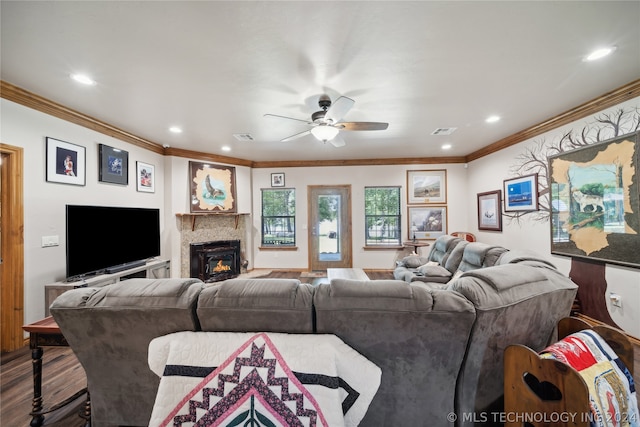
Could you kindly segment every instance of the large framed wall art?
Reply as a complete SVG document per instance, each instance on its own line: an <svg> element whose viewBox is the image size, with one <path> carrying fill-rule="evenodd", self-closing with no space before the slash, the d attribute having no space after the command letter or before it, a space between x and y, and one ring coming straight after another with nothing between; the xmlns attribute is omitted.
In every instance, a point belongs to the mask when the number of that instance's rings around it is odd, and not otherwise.
<svg viewBox="0 0 640 427"><path fill-rule="evenodd" d="M604 262L640 268L640 215L639 186L640 164L639 145L640 131L549 157L549 173L551 232L551 252L555 254L592 259Z"/></svg>
<svg viewBox="0 0 640 427"><path fill-rule="evenodd" d="M192 213L203 212L217 212L236 213L235 167L197 162L189 162L190 172L191 198L190 209Z"/></svg>

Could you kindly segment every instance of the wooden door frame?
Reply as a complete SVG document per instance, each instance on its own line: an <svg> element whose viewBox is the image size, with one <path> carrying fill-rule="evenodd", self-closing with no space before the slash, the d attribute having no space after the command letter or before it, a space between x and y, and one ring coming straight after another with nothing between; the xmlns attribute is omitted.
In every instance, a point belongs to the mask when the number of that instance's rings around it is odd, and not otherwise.
<svg viewBox="0 0 640 427"><path fill-rule="evenodd" d="M307 192L308 199L307 208L307 217L309 226L307 231L308 249L308 268L312 271L314 263L312 237L312 232L313 226L311 226L312 210L312 191L315 189L327 189L325 190L335 189L343 191L346 190L347 196L347 200L343 201L343 208L346 209L345 220L342 225L343 229L343 235L348 237L348 250L343 251L344 253L344 265L349 268L353 266L353 247L352 224L351 190L351 185L307 185Z"/></svg>
<svg viewBox="0 0 640 427"><path fill-rule="evenodd" d="M0 319L2 324L1 331L1 352L12 351L24 346L25 342L22 326L24 322L24 207L23 184L23 148L0 143L0 152L2 160L0 183L1 191L1 237L2 261L0 265L1 287L0 292L1 296Z"/></svg>

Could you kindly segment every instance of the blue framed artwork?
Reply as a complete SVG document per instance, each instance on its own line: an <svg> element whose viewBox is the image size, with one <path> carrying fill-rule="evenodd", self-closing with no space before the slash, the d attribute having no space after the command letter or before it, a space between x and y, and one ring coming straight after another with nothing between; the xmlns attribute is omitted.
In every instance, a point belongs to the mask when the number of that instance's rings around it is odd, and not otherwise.
<svg viewBox="0 0 640 427"><path fill-rule="evenodd" d="M502 181L504 185L503 191L504 195L504 212L530 211L538 211L538 183L537 174L532 174Z"/></svg>

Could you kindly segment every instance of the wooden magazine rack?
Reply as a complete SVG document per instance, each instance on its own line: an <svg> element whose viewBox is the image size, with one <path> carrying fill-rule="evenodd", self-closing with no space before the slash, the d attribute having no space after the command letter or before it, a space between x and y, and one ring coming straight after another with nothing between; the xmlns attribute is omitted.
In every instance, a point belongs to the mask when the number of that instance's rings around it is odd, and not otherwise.
<svg viewBox="0 0 640 427"><path fill-rule="evenodd" d="M505 426L548 426L551 419L554 426L589 426L590 417L589 392L586 384L578 371L558 360L540 358L538 354L524 345L512 345L506 348L504 358L504 413L507 414ZM558 322L558 340L585 329L591 329L603 338L633 375L634 356L632 343L623 332L608 326L592 326L576 317L567 317ZM525 374L532 374L525 379Z"/></svg>

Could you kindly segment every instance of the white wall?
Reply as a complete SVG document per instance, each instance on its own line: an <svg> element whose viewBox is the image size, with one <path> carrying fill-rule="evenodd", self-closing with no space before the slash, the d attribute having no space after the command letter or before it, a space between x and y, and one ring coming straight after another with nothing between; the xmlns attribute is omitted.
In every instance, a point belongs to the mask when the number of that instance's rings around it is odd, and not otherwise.
<svg viewBox="0 0 640 427"><path fill-rule="evenodd" d="M597 122L596 118L623 110L632 112L628 117L637 117L640 106L640 97L586 118L572 123L475 161L469 163L468 188L468 204L475 207L477 193L502 189L504 179L516 177L514 170L521 162L520 157L528 150L536 151L541 147L543 153L545 145L557 143L567 133L572 131L579 134L586 128L590 129L588 135L594 138L597 131L601 132L600 141L614 137L611 129ZM551 255L550 251L551 245L550 226L546 212L542 214L529 214L524 216L519 223L503 218L503 232L478 231L476 218L472 214L468 218L468 228L474 231L480 241L516 249L530 249L544 255L564 273L568 275L571 265L570 257ZM606 278L608 286L605 296L611 317L623 329L636 337L640 337L640 270L606 264ZM607 295L612 292L622 295L622 308L612 307ZM627 120L622 122L620 135L636 130L634 120ZM548 196L544 195L539 200L543 200Z"/></svg>
<svg viewBox="0 0 640 427"><path fill-rule="evenodd" d="M401 186L403 241L408 238L406 227L406 186L407 170L435 170L446 169L448 190L447 211L448 231L467 231L468 198L460 196L467 193L467 169L461 164L437 164L433 165L405 165L319 167L264 169L253 169L253 204L255 211L253 216L254 268L308 268L308 232L307 185L351 185L352 238L353 242L353 266L358 268L379 269L392 269L399 250L365 250L364 203L364 188L368 186ZM261 189L270 187L271 173L285 173L285 188L295 188L296 204L296 242L297 250L259 250L261 221L260 215L261 203Z"/></svg>
<svg viewBox="0 0 640 427"><path fill-rule="evenodd" d="M44 317L44 285L65 278L65 204L87 204L155 207L162 209L162 257L172 261L172 277L180 272L180 242L175 214L189 212L188 159L163 156L0 98L0 114L2 118L0 142L24 148L25 250L25 324ZM476 193L500 189L505 178L513 177L510 170L525 149L539 143L541 136L470 163L467 170L462 164L253 169L236 166L237 212L252 213L248 241L249 268L281 268L306 269L308 264L307 235L307 185L351 185L352 191L354 266L373 269L392 268L398 251L363 251L365 231L362 225L364 214L363 190L365 186L398 185L402 187L402 215L406 218L406 170L446 169L448 188L448 231L472 231L483 242L499 244L509 248L525 248L534 250L546 256L566 274L570 265L569 259L550 255L549 223L526 218L519 224L504 222L502 232L477 231ZM260 235L260 188L270 188L270 175L274 172L285 172L286 187L296 188L297 210L297 251L259 251ZM82 187L45 182L45 140L47 136L86 147L86 185ZM607 265L608 291L622 295L623 309L610 309L611 317L629 333L640 337L640 270ZM98 183L98 143L124 149L129 152L129 186ZM156 166L156 193L136 192L134 171L136 160L150 163ZM569 129L581 129L586 125L593 125L594 119L588 118L542 136L551 142ZM59 235L60 247L41 248L41 236ZM613 108L640 108L640 100L636 99Z"/></svg>
<svg viewBox="0 0 640 427"><path fill-rule="evenodd" d="M162 156L110 137L2 99L0 106L2 125L0 132L0 142L24 148L24 257L25 301L24 305L25 323L36 321L44 316L44 285L66 279L65 204L79 204L162 208L164 200L164 180L156 180L155 193L136 192L135 169L136 160L153 164L158 177L164 176L164 160ZM78 186L47 182L45 170L46 146L45 137L50 137L86 147L86 186ZM129 151L129 182L127 186L98 182L98 169L99 157L98 144L104 144ZM58 235L60 246L41 248L41 236ZM162 246L162 257L170 256L166 246ZM163 244L166 238L166 228L161 226ZM161 223L165 221L166 211L161 208ZM90 251L92 242L88 242L86 250Z"/></svg>

